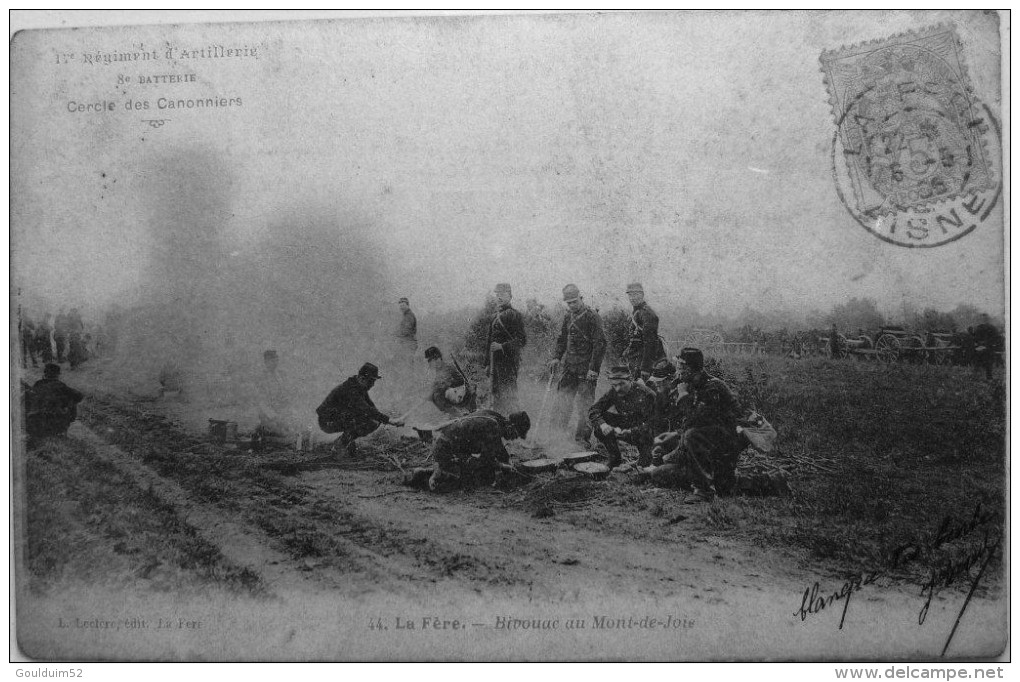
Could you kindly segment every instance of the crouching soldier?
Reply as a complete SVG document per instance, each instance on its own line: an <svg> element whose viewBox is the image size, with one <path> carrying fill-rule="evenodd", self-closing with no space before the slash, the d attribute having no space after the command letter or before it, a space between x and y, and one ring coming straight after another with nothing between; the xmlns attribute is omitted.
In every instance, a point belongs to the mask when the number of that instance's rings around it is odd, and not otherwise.
<svg viewBox="0 0 1020 682"><path fill-rule="evenodd" d="M451 417L456 418L477 410L475 391L454 358L453 366L447 365L444 360L441 352L436 346L431 346L426 350L424 355L429 367L434 373L434 378L430 391L429 398L435 407Z"/></svg>
<svg viewBox="0 0 1020 682"><path fill-rule="evenodd" d="M378 369L373 363L364 363L356 376L349 377L346 381L332 390L316 411L320 428L327 434L340 433L333 446L333 450L340 449L339 454L356 455L356 439L371 434L382 424L400 427L404 421L392 419L377 409L369 396L369 391L380 377Z"/></svg>
<svg viewBox="0 0 1020 682"><path fill-rule="evenodd" d="M66 435L68 428L77 417L77 404L83 400L83 394L63 383L59 378L61 370L59 364L47 363L44 367L44 378L36 382L26 394L26 430L29 438L41 438Z"/></svg>
<svg viewBox="0 0 1020 682"><path fill-rule="evenodd" d="M469 474L491 483L500 469L509 466L510 457L502 440L525 439L530 428L530 420L526 412L515 412L506 417L492 410L484 409L459 418L437 428L432 454L436 464L428 484L430 490L435 491L464 480Z"/></svg>
<svg viewBox="0 0 1020 682"><path fill-rule="evenodd" d="M686 384L690 397L690 411L683 424L679 451L681 462L694 487L694 493L685 499L685 503L712 501L717 491L727 493L733 489L738 458L743 445L736 428L740 413L739 405L730 388L721 380L704 372L703 352L695 348L684 348L679 356L681 381Z"/></svg>
<svg viewBox="0 0 1020 682"><path fill-rule="evenodd" d="M618 441L622 440L636 446L639 454L638 466L645 467L651 465L653 436L650 423L655 414L655 393L645 386L636 382L627 366L612 367L609 376L611 388L593 404L588 413L588 418L596 438L605 446L609 456L608 466L612 469L621 465L622 459Z"/></svg>

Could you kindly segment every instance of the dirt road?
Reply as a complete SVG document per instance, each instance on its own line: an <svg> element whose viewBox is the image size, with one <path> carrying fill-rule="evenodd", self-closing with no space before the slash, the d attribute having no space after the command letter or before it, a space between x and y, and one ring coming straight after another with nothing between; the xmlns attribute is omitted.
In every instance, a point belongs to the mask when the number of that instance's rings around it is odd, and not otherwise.
<svg viewBox="0 0 1020 682"><path fill-rule="evenodd" d="M323 451L255 453L212 444L165 418L157 408L96 393L70 435L169 506L232 565L260 576L263 596L228 595L213 589L202 595L152 594L141 580L126 591L54 589L22 616L22 644L57 652L108 651L130 658L445 659L609 659L854 658L939 655L966 597L965 589L946 589L934 597L924 626L917 623L924 602L919 585L882 575L862 584L849 577L881 568L820 563L796 548L754 545L740 539L740 524L769 522L750 499L684 506L681 493L636 482L623 474L598 482L565 471L507 489L479 488L440 495L403 488L397 463L425 455L421 443L384 437L365 448L364 459L341 461ZM994 584L969 603L952 650L991 654L1000 641L1005 607ZM59 625L92 613L103 617L132 612L162 622L162 608L175 621L201 623L199 628L122 635Z"/></svg>

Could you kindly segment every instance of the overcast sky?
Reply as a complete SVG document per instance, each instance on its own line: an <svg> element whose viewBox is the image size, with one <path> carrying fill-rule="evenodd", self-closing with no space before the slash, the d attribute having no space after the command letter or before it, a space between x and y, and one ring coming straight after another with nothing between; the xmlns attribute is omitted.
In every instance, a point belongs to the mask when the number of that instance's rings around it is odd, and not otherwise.
<svg viewBox="0 0 1020 682"><path fill-rule="evenodd" d="M603 306L622 296L627 281L641 280L651 300L685 302L703 310L736 313L747 304L765 309L824 310L853 296L874 297L886 311L905 303L949 309L965 301L993 311L1003 309L1002 206L975 233L937 249L906 249L882 242L853 221L834 191L830 162L833 119L819 62L821 51L948 21L958 27L975 96L999 111L998 25L994 14L897 12L893 13L644 14L445 18L129 28L21 33L12 47L12 223L14 283L48 298L96 307L180 280L214 276L257 253L268 277L285 278L320 253L373 266L320 268L324 279L301 282L318 297L351 285L377 306L407 294L420 311L475 305L500 280L513 283L516 299L558 300L561 286L572 281ZM164 48L167 41L178 46L255 46L259 58L99 65L57 64L55 54ZM126 99L156 101L160 96L242 98L242 105L199 111L124 111ZM195 84L142 86L139 75L195 73ZM67 102L115 101L114 112L69 113ZM140 119L170 118L156 130ZM132 82L116 86L121 72Z"/></svg>

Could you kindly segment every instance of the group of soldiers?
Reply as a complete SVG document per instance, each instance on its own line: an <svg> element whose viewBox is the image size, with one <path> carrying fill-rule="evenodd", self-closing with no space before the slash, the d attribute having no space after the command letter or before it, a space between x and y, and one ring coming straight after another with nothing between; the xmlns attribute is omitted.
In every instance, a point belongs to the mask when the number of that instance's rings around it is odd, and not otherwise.
<svg viewBox="0 0 1020 682"><path fill-rule="evenodd" d="M642 284L632 283L625 289L633 307L630 333L622 364L608 368L609 390L596 399L596 387L603 370L607 341L600 314L586 304L576 284L563 287L563 300L567 308L548 367L550 387L555 379L556 393L549 422L552 429L589 451L593 438L605 449L609 469L626 469L620 443L629 443L638 450L637 468L657 481L684 483L694 489L687 501L705 501L732 488L740 445L737 429L740 408L729 386L704 371L704 356L697 348L684 348L672 362L658 333L659 318L646 301ZM494 287L498 307L489 321L483 362L489 381L489 404L482 409L475 386L454 356L447 357L433 345L423 352L433 377L426 399L448 419L440 424L416 429L423 440L431 443L434 463L427 480L430 490L441 490L470 478L488 480L513 471L504 441L526 438L531 428L531 417L518 406L518 378L527 337L523 315L512 306L512 286L504 283ZM48 317L38 326L23 318L24 327L32 330L44 362L44 378L26 391L29 436L65 434L83 395L59 381L60 361L80 362L83 329L78 311L73 309L51 328ZM337 435L331 449L340 457L357 457L359 440L383 426L404 427L406 417L391 417L377 408L369 394L381 376L377 365L365 362L356 374L332 389L316 410L318 426L324 433ZM290 408L289 391L279 373L279 355L274 349L263 354L263 371L257 387L258 417L257 438L292 435L303 419ZM400 300L401 319L397 335L403 356L417 352L417 322L406 298ZM57 364L51 361L50 334L55 341ZM576 423L570 435L570 421L576 414Z"/></svg>
<svg viewBox="0 0 1020 682"><path fill-rule="evenodd" d="M557 389L551 420L554 430L567 433L572 415L577 415L573 438L579 446L590 450L593 436L607 452L609 469L626 468L619 443L629 443L638 450L638 470L661 482L679 482L694 488L686 502L706 501L733 488L738 453L743 448L736 428L741 409L728 385L705 372L702 351L685 347L672 363L658 334L658 316L645 300L642 284L632 283L625 290L633 307L631 330L623 364L608 369L609 390L596 400L596 385L601 374L607 342L599 312L586 305L576 284L562 288L567 309L548 369ZM489 481L513 470L503 440L525 439L532 425L529 415L518 406L518 381L522 348L528 343L522 314L512 306L512 286L501 282L494 290L498 306L488 326L484 365L490 382L489 407L479 410L477 391L455 358L445 359L441 350L433 345L423 353L434 376L427 399L450 420L426 429L416 429L425 442L431 442L435 465L428 473L428 487L434 491L462 483L467 475ZM342 456L357 456L357 441L384 425L403 427L406 419L391 417L378 409L368 393L381 377L377 365L366 362L358 372L333 389L317 408L318 426L325 433L338 435L332 449ZM401 337L413 340L416 324L406 299L402 299ZM270 411L260 407L260 417L267 428L274 428ZM267 363L275 363L275 352L267 351Z"/></svg>
<svg viewBox="0 0 1020 682"><path fill-rule="evenodd" d="M22 366L26 368L30 365L37 368L39 360L44 364L55 362L59 364L68 363L72 369L76 368L88 358L88 346L92 336L87 333L79 309L74 307L68 311L62 307L55 318L47 312L40 321L36 322L29 316L23 313L19 316L19 333L22 355Z"/></svg>

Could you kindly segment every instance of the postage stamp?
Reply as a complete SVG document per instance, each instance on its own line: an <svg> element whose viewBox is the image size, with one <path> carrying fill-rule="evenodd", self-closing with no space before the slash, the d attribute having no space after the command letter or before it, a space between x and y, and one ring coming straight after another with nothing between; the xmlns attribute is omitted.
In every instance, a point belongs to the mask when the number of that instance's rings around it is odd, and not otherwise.
<svg viewBox="0 0 1020 682"><path fill-rule="evenodd" d="M975 98L968 77L961 41L952 26L940 25L821 54L821 61L837 129L833 141L833 174L841 200L857 221L886 241L909 247L936 246L958 239L977 227L997 198L999 183L995 159L999 143L998 125L988 108ZM996 196L992 200L981 195L990 192Z"/></svg>

